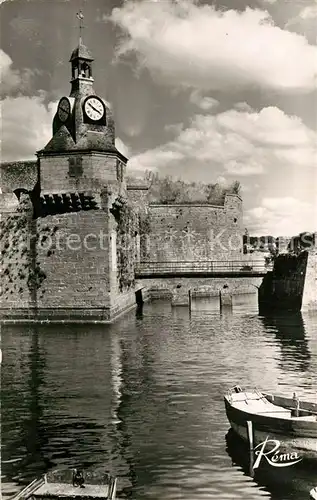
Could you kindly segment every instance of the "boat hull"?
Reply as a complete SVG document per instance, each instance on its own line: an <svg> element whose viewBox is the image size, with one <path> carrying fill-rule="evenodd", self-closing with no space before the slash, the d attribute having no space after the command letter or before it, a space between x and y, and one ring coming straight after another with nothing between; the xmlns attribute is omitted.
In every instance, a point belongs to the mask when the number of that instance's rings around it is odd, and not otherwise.
<svg viewBox="0 0 317 500"><path fill-rule="evenodd" d="M273 439L279 441L280 445L279 448L281 452L288 453L297 452L301 457L317 459L317 421L308 421L304 419L286 418L280 418L252 413L250 413L234 407L230 402L228 397L225 397L225 404L227 417L233 430L245 441L249 441L247 426L248 421L252 421L253 439L254 446L264 442L267 439ZM285 406L285 408L290 408L290 406ZM281 403L281 398L278 402ZM293 400L286 400L291 402Z"/></svg>
<svg viewBox="0 0 317 500"><path fill-rule="evenodd" d="M291 454L291 453L296 452L301 457L317 459L317 453L316 438L306 438L286 436L284 434L272 432L262 431L258 429L254 425L253 430L254 447L262 443L267 439L279 441L279 452ZM232 428L236 434L246 442L248 443L247 426L237 424L232 421L229 421Z"/></svg>

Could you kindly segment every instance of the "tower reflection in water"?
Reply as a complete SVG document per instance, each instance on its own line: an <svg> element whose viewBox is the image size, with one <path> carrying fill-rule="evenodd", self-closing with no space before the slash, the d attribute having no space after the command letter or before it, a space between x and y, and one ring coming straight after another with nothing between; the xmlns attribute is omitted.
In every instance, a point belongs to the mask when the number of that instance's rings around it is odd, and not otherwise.
<svg viewBox="0 0 317 500"><path fill-rule="evenodd" d="M311 354L309 347L309 342L306 337L304 320L301 313L289 314L271 315L262 316L261 319L266 329L274 332L281 349L281 363L283 363L283 369L292 371L305 372L309 371L310 367Z"/></svg>
<svg viewBox="0 0 317 500"><path fill-rule="evenodd" d="M125 478L120 484L129 491L128 477L133 477L129 463L125 461L128 439L125 435L125 427L120 415L120 407L126 405L120 391L122 387L121 349L119 337L107 328L89 327L89 333L86 326L58 326L58 333L55 326L41 325L37 327L25 328L21 333L21 326L7 326L2 328L2 347L5 354L3 359L1 392L2 408L2 480L6 485L8 497L36 477L55 467L74 467L99 469L103 472L106 468L112 473Z"/></svg>
<svg viewBox="0 0 317 500"><path fill-rule="evenodd" d="M2 442L2 471L5 476L8 471L11 480L32 480L35 474L41 473L51 466L50 460L43 455L43 450L47 444L48 436L43 414L43 407L41 403L41 393L44 387L45 359L45 352L39 341L39 332L37 328L33 328L26 331L24 336L15 335L15 328L2 327L2 341L4 356L2 371L1 398L2 435L7 437ZM5 335L10 335L12 339L10 349L6 349Z"/></svg>

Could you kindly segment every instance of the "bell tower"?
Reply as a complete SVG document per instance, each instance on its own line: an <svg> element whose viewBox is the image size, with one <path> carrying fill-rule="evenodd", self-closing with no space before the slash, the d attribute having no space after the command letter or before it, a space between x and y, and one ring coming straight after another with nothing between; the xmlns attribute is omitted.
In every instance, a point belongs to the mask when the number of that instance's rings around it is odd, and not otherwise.
<svg viewBox="0 0 317 500"><path fill-rule="evenodd" d="M81 36L80 38L78 47L72 52L70 60L71 64L71 91L70 96L75 97L80 94L82 95L86 94L93 93L93 84L94 80L92 76L92 65L93 59L91 54L87 47L83 44Z"/></svg>
<svg viewBox="0 0 317 500"><path fill-rule="evenodd" d="M77 48L74 49L71 55L70 61L71 65L71 97L75 97L79 94L93 93L93 89L92 86L94 81L92 75L92 66L93 58L89 50L83 43L82 39L83 21L84 17L82 11L76 14L79 21L79 42Z"/></svg>

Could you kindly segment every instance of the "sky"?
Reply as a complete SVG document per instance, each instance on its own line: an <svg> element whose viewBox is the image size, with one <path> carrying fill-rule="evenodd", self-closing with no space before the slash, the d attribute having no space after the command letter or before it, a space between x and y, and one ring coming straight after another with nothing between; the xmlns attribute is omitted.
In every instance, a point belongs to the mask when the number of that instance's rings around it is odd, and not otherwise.
<svg viewBox="0 0 317 500"><path fill-rule="evenodd" d="M84 16L83 40L94 55L95 91L111 103L116 121L117 148L129 158L128 173L141 176L146 169L186 180L227 184L237 179L241 184L244 207L244 224L251 234L294 235L300 231L317 231L317 2L312 0L75 0L3 0L0 5L1 27L0 61L1 69L2 161L31 159L51 138L53 117L59 99L70 92L70 54L77 44L79 33L76 13L82 9Z"/></svg>

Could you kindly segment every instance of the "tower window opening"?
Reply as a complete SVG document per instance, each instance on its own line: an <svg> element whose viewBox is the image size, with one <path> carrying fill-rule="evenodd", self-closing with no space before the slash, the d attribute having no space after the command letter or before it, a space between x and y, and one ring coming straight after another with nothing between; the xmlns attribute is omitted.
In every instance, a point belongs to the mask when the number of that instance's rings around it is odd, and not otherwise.
<svg viewBox="0 0 317 500"><path fill-rule="evenodd" d="M80 73L82 77L89 78L90 76L90 69L89 65L85 62L83 62L80 67Z"/></svg>

